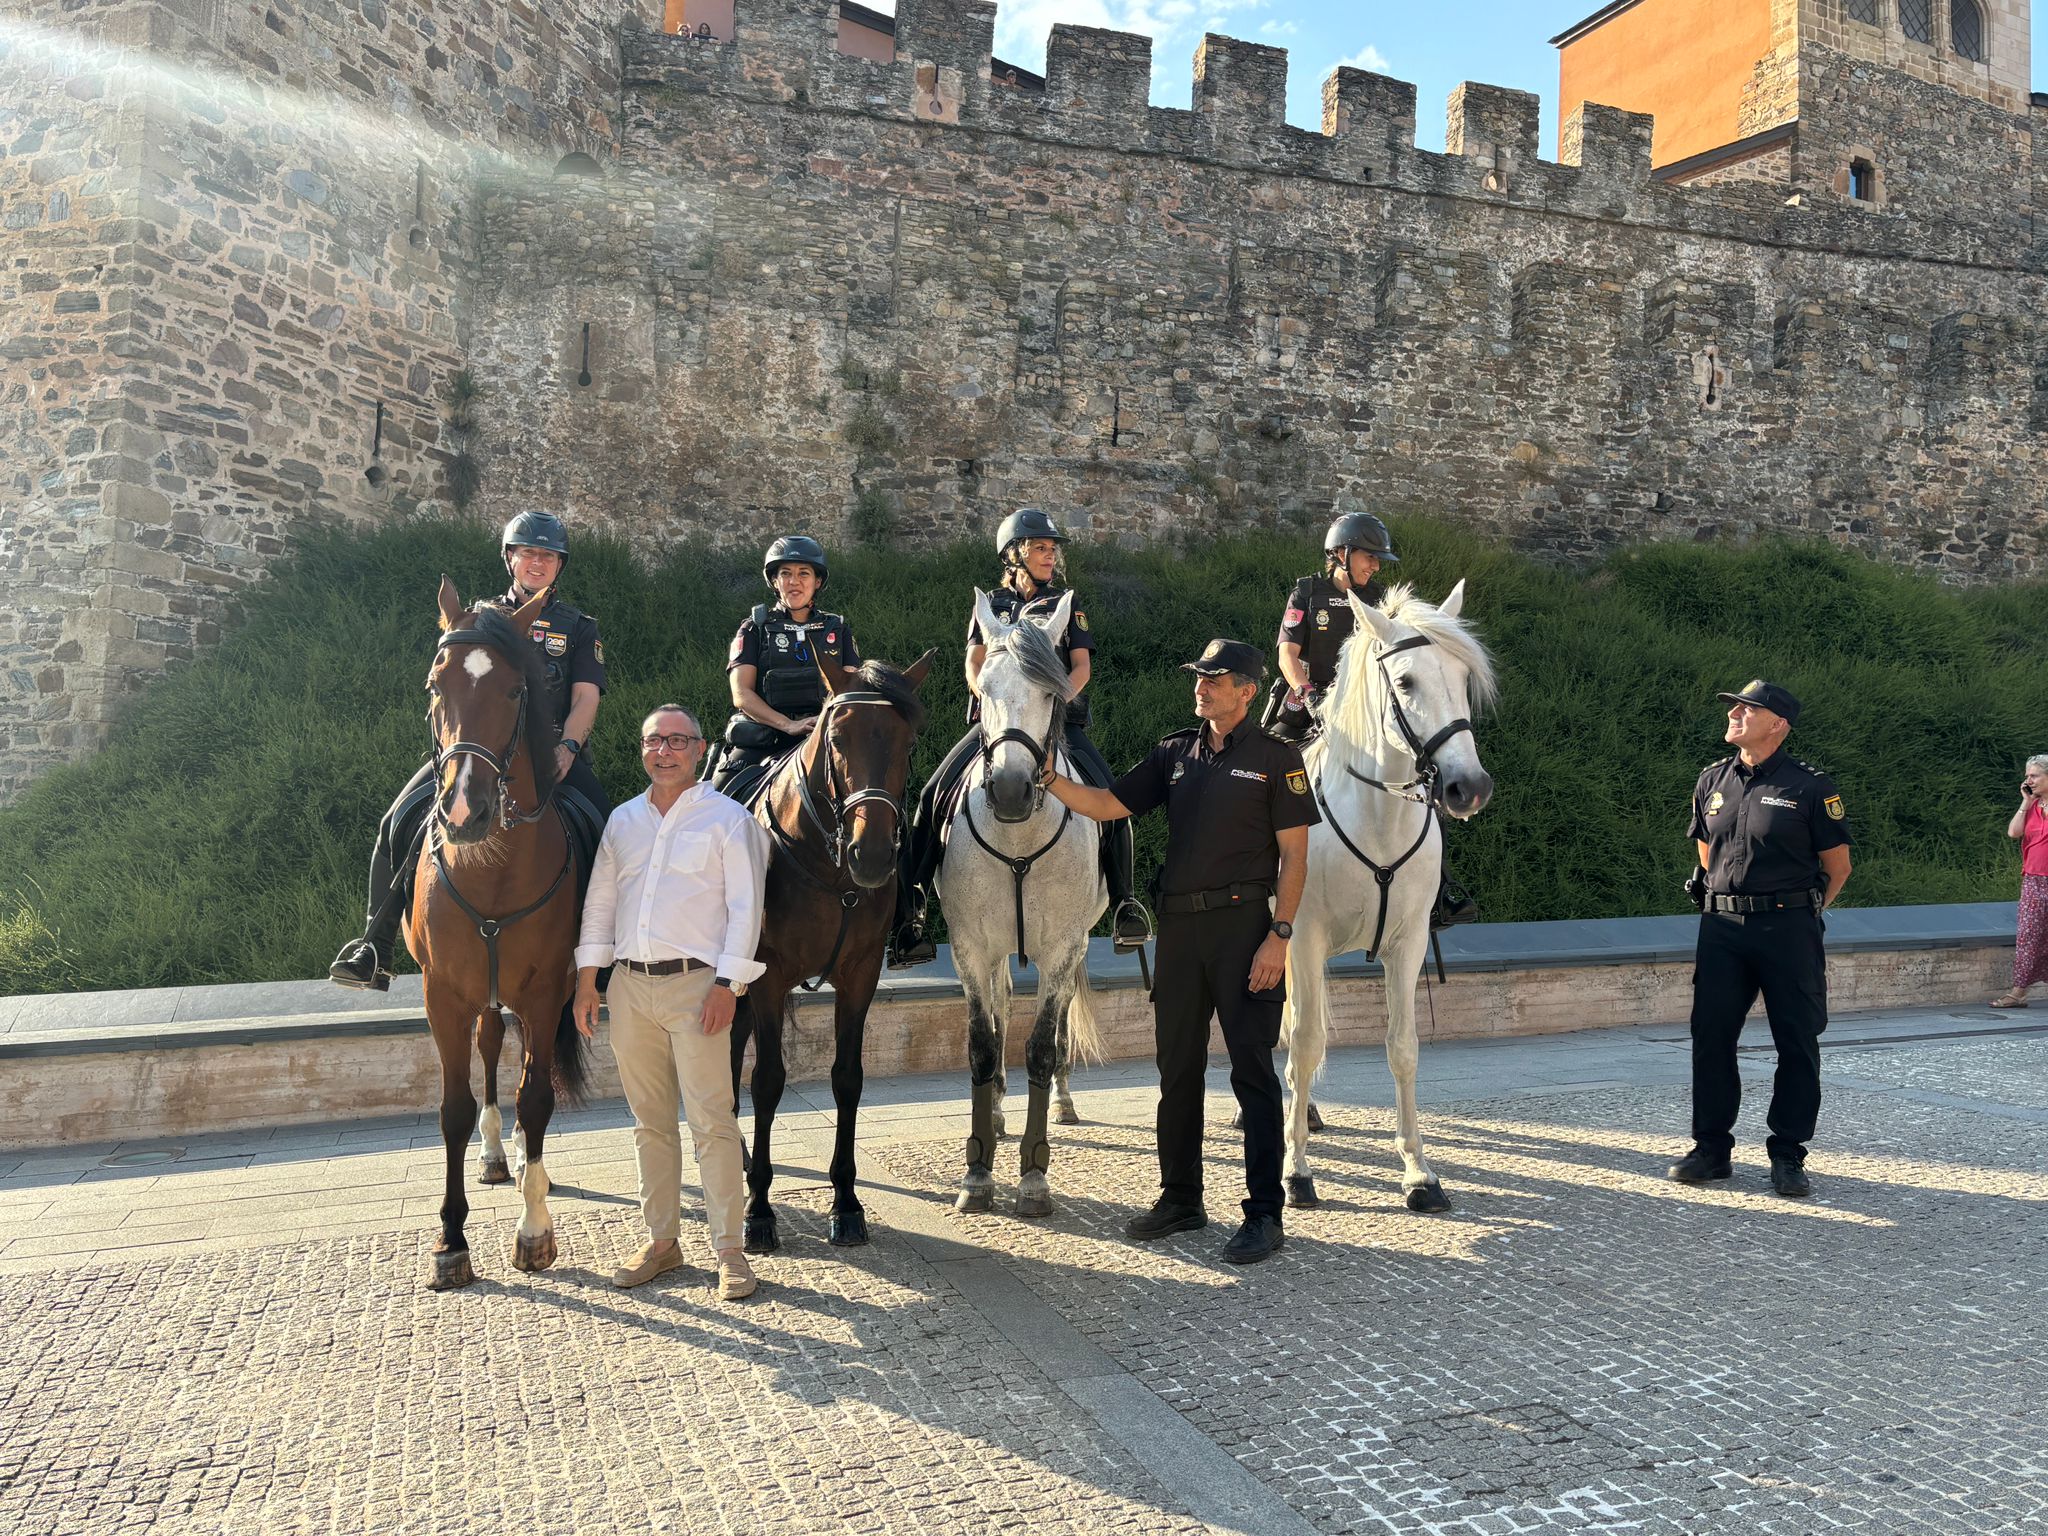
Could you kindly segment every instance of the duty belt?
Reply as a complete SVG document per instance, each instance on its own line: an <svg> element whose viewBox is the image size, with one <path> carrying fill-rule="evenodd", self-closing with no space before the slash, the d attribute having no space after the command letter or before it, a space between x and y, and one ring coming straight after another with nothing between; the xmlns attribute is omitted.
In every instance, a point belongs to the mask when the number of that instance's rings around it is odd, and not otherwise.
<svg viewBox="0 0 2048 1536"><path fill-rule="evenodd" d="M1777 910L1818 910L1820 893L1816 891L1795 891L1765 895L1747 896L1707 892L1703 910L1711 912L1753 914Z"/></svg>
<svg viewBox="0 0 2048 1536"><path fill-rule="evenodd" d="M1212 890L1162 896L1160 903L1161 913L1181 914L1230 909L1254 901L1263 903L1271 896L1271 886L1254 883L1242 883Z"/></svg>

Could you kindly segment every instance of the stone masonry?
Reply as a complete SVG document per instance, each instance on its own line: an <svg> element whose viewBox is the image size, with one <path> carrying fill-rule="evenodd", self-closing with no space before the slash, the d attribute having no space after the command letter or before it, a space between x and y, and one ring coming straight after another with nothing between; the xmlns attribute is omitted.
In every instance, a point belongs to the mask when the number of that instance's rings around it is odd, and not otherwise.
<svg viewBox="0 0 2048 1536"><path fill-rule="evenodd" d="M1978 75L1844 21L1842 0L1778 0L1788 38L1757 84L1760 122L1796 104L1797 136L1710 186L1651 179L1651 119L1589 103L1568 119L1559 164L1537 158L1538 99L1476 83L1452 94L1445 154L1416 149L1414 88L1347 67L1326 80L1321 132L1285 123L1286 54L1216 35L1202 42L1189 109L1150 106L1148 38L1056 26L1042 84L991 79L988 0L900 0L892 63L838 54L833 0L738 0L732 38L708 44L659 34L653 4L599 0L16 0L0 30L0 402L0 796L95 742L127 692L214 639L237 592L310 520L371 521L466 505L493 519L532 504L651 542L696 534L758 542L776 528L922 541L982 529L1026 498L1054 507L1084 538L1146 540L1322 519L1336 502L1450 519L1554 558L1586 559L1626 541L1803 532L1973 582L2039 575L2048 346L2035 327L2048 266L2048 161L2033 154L2043 106L1987 65ZM1997 62L2029 24L2025 5L1987 6ZM1875 167L1881 199L1845 195L1854 159ZM479 392L465 430L447 396L458 375Z"/></svg>

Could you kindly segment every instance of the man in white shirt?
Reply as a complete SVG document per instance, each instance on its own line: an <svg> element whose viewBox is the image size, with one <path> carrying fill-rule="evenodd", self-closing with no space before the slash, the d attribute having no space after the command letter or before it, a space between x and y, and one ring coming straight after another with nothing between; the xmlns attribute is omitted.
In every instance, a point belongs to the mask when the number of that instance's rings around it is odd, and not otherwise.
<svg viewBox="0 0 2048 1536"><path fill-rule="evenodd" d="M612 814L595 859L577 951L576 1024L592 1034L598 1012L597 971L616 964L609 991L611 1043L634 1120L641 1204L651 1240L611 1277L621 1287L638 1285L680 1265L680 1148L678 1094L693 1138L722 1298L732 1300L751 1295L758 1284L742 1248L743 1158L734 1102L729 1039L737 995L765 969L757 960L768 849L765 831L740 805L696 779L705 746L698 720L680 706L666 703L648 715L641 729L642 760L651 787Z"/></svg>

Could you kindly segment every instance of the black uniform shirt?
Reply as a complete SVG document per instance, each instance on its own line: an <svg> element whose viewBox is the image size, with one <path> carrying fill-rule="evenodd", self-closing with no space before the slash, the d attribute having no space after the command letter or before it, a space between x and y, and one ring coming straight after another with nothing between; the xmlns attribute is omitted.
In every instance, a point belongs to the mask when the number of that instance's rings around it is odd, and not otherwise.
<svg viewBox="0 0 2048 1536"><path fill-rule="evenodd" d="M1050 617L1067 589L1056 583L1049 583L1028 600L1006 585L989 594L990 606L998 619L1013 624L1025 618L1042 620ZM1056 648L1062 663L1071 670L1073 652L1079 651L1093 652L1094 644L1087 617L1076 601L1065 634ZM1067 719L1070 725L1085 727L1090 723L1092 713L1085 692L1069 703ZM967 635L967 646L986 646L987 638L983 635L977 614L970 614ZM979 719L978 701L970 698L968 717L971 721Z"/></svg>
<svg viewBox="0 0 2048 1536"><path fill-rule="evenodd" d="M603 690L607 678L597 620L554 597L529 626L529 638L540 648L549 682L549 700L558 734L562 730L570 708L570 690L575 683L590 683ZM501 597L490 600L492 606L510 615L529 599L517 586Z"/></svg>
<svg viewBox="0 0 2048 1536"><path fill-rule="evenodd" d="M1326 689L1334 682L1339 649L1352 632L1355 620L1346 595L1327 574L1302 577L1292 589L1276 643L1300 646L1309 669L1312 688ZM1360 600L1376 606L1384 598L1384 588L1375 576L1360 592Z"/></svg>
<svg viewBox="0 0 2048 1536"><path fill-rule="evenodd" d="M1160 893L1170 896L1218 889L1234 884L1275 884L1279 862L1278 830L1314 825L1319 819L1299 750L1264 733L1247 716L1217 753L1208 746L1206 725L1166 736L1139 764L1111 785L1111 793L1136 817L1164 804L1168 814L1168 839Z"/></svg>
<svg viewBox="0 0 2048 1536"><path fill-rule="evenodd" d="M1826 884L1818 853L1852 843L1844 804L1832 780L1781 750L1752 770L1744 766L1738 753L1713 764L1701 775L1694 792L1691 837L1708 845L1707 888L1717 894L1760 896L1820 889Z"/></svg>
<svg viewBox="0 0 2048 1536"><path fill-rule="evenodd" d="M835 650L843 667L856 668L861 663L850 627L843 616L814 609L803 624L793 619L779 603L767 611L765 624L751 614L742 622L729 649L728 672L742 665L755 666L757 674L793 664L813 668L813 645L829 657Z"/></svg>

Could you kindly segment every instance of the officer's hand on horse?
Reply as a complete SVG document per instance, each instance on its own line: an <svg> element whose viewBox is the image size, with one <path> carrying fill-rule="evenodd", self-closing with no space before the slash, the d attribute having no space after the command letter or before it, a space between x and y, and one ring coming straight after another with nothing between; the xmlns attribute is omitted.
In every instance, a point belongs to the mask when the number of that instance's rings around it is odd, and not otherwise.
<svg viewBox="0 0 2048 1536"><path fill-rule="evenodd" d="M1253 992L1265 992L1278 985L1284 976L1289 943L1275 934L1269 933L1254 956L1248 979L1248 989Z"/></svg>
<svg viewBox="0 0 2048 1536"><path fill-rule="evenodd" d="M788 734L807 736L813 729L817 719L816 714L798 719L794 719L789 722Z"/></svg>

